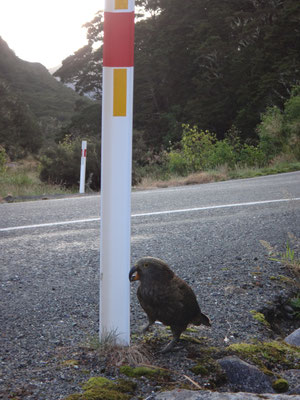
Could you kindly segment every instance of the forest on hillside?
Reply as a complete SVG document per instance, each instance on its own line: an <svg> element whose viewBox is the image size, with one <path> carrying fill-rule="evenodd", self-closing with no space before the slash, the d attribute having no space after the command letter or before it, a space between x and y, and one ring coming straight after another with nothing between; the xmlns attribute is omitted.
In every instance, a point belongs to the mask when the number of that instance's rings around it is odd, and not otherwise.
<svg viewBox="0 0 300 400"><path fill-rule="evenodd" d="M13 161L24 157L28 154L37 154L42 147L54 142L55 133L59 131L63 125L69 123L75 111L76 103L91 104L87 99L83 100L79 95L56 80L42 64L29 62L19 59L0 36L0 144L5 150L9 159Z"/></svg>
<svg viewBox="0 0 300 400"><path fill-rule="evenodd" d="M135 128L144 131L144 138L149 145L155 146L168 145L181 139L181 123L197 124L201 128L215 132L220 140L234 124L244 138L257 139L255 128L267 107L275 105L282 109L284 103L290 96L291 88L300 81L300 3L296 0L191 0L184 2L177 0L141 0L137 2L147 14L147 18L137 17L135 32L135 61L134 124ZM63 61L63 67L55 73L64 81L76 82L76 91L84 93L94 89L101 97L101 72L103 15L100 11L92 22L86 24L89 44Z"/></svg>
<svg viewBox="0 0 300 400"><path fill-rule="evenodd" d="M177 0L136 0L134 108L133 163L133 180L137 181L154 166L178 174L213 168L223 164L232 169L236 165L265 165L282 153L289 154L292 159L300 159L300 28L300 4L298 0L191 0L184 2ZM56 135L56 145L45 150L42 157L43 167L42 176L45 180L73 185L72 174L79 157L80 139L87 139L89 144L88 173L97 178L92 186L97 187L100 153L100 110L95 107L87 112L86 107L79 107L71 122L65 125ZM92 92L97 99L101 100L103 29L103 12L99 11L93 20L84 25L87 30L88 44L64 60L61 67L55 74L63 83L72 83L79 94L83 95ZM69 167L68 177L58 166L62 157L67 158Z"/></svg>

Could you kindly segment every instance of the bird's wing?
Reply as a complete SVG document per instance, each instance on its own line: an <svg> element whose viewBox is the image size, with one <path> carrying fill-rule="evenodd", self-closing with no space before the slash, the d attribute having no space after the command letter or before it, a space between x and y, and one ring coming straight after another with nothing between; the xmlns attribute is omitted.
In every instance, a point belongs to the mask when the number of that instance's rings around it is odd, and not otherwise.
<svg viewBox="0 0 300 400"><path fill-rule="evenodd" d="M148 288L143 288L141 284L138 288L137 292L137 296L140 303L140 304L146 313L149 319L154 320L154 321L158 319L157 316L157 312L159 308L159 306L160 298L154 295L152 290Z"/></svg>
<svg viewBox="0 0 300 400"><path fill-rule="evenodd" d="M176 282L178 302L180 303L183 315L187 322L187 323L191 323L201 312L196 296L191 287L183 280L176 276L173 280Z"/></svg>

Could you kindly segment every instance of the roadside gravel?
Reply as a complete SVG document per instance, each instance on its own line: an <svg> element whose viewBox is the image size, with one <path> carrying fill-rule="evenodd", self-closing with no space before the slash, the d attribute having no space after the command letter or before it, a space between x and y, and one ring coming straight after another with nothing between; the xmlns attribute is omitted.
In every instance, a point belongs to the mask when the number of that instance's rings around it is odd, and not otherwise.
<svg viewBox="0 0 300 400"><path fill-rule="evenodd" d="M88 345L98 334L98 290L99 275L98 224L85 225L78 233L72 225L60 231L50 227L47 232L37 229L19 236L18 232L10 232L2 235L0 291L1 311L0 319L1 333L0 346L1 350L0 399L58 400L81 390L81 383L93 376L100 375L115 378L119 376L118 368L112 367ZM164 335L169 332L159 325L154 327L154 333L146 346L151 355L150 362L172 371L173 386L182 382L188 383L185 374L202 386L209 388L207 381L191 372L189 368L195 364L194 359L203 347L225 345L243 341L276 339L285 336L298 327L282 308L296 288L279 276L291 277L290 272L279 262L269 260L259 239L269 240L279 251L284 251L287 231L299 234L299 216L296 210L287 212L278 205L271 220L276 221L272 234L264 220L255 219L255 207L250 218L245 212L237 212L233 221L223 210L205 213L206 217L196 229L192 214L183 220L178 217L166 217L162 225L161 217L141 218L133 225L132 262L147 254L165 259L176 273L190 284L197 295L202 311L212 319L212 328L201 328L189 336L200 338L200 345L184 340L182 349L166 355L156 353L169 339ZM136 284L131 285L131 330L134 344L143 340L138 328L146 322L145 316L136 299ZM269 329L252 317L251 310L259 311L268 309L271 315L274 308L283 310L284 319L277 322L276 330ZM135 398L147 397L151 392L161 390L162 384L142 378L139 382L139 392Z"/></svg>

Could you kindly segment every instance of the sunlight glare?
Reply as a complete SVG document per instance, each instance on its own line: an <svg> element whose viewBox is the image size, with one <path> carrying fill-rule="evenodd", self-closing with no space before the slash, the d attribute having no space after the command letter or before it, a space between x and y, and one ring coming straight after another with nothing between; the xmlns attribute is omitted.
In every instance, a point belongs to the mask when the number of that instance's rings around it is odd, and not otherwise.
<svg viewBox="0 0 300 400"><path fill-rule="evenodd" d="M62 60L72 54L87 43L86 36L86 29L82 28L83 24L92 20L97 12L103 8L104 0L87 0L83 1L73 0L54 0L50 1L34 0L10 0L0 5L0 35L19 58L32 62L40 62L48 68L54 67L60 64Z"/></svg>

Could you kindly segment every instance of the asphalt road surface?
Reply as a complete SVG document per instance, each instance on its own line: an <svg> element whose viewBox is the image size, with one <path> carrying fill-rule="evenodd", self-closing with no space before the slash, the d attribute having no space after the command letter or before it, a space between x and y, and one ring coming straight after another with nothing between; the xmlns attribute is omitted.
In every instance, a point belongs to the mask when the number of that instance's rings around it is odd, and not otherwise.
<svg viewBox="0 0 300 400"><path fill-rule="evenodd" d="M137 217L161 215L173 215L178 212L184 221L193 212L193 219L203 218L203 211L229 207L228 213L234 213L242 207L249 210L255 203L262 208L273 208L272 202L280 204L293 199L300 199L300 172L289 173L256 178L182 187L134 192L132 196L132 204L133 226ZM75 223L74 228L80 230L85 223L97 221L99 217L100 203L100 196L88 196L53 200L6 204L0 205L0 232L11 232L18 227L22 232L26 228L31 230L36 227L43 228L44 223L51 226L67 225L71 222ZM58 228L61 232L62 226Z"/></svg>
<svg viewBox="0 0 300 400"><path fill-rule="evenodd" d="M191 284L200 300L202 310L210 316L216 328L210 332L216 338L225 335L231 320L238 321L243 307L257 308L274 290L273 283L269 283L270 269L263 271L267 261L265 248L261 245L260 240L267 241L280 251L284 251L289 233L300 238L300 172L283 174L256 178L174 188L140 191L132 193L132 242L131 253L132 263L142 256L148 255L161 258L168 262L177 273ZM100 222L100 195L94 195L53 200L0 204L0 294L1 364L5 371L5 377L9 376L14 380L15 368L29 373L29 367L36 368L50 358L51 348L64 345L71 345L97 334L98 328ZM247 297L232 300L228 307L224 295L224 285L238 286L247 293ZM247 321L234 324L240 340L251 333L251 326L247 327ZM134 329L143 322L142 310L132 306L132 325ZM264 278L263 287L251 292L253 279ZM0 373L0 384L5 378ZM275 262L274 272L279 272ZM133 288L132 300L136 302ZM269 262L268 268L273 268Z"/></svg>

